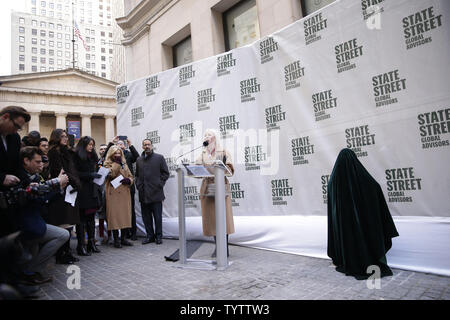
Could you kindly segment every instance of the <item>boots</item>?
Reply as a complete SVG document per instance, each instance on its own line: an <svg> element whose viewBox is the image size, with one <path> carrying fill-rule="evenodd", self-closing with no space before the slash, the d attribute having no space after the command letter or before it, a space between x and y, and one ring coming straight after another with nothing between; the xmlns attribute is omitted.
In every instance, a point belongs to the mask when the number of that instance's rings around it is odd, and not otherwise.
<svg viewBox="0 0 450 320"><path fill-rule="evenodd" d="M130 242L126 240L126 237L128 229L121 229L121 244L125 246L132 246L134 245Z"/></svg>
<svg viewBox="0 0 450 320"><path fill-rule="evenodd" d="M100 250L96 247L95 240L95 223L94 216L92 215L93 216L88 219L86 227L87 227L88 241L87 248L87 252L90 253L94 252L95 253L100 253Z"/></svg>
<svg viewBox="0 0 450 320"><path fill-rule="evenodd" d="M88 252L85 243L85 225L82 221L81 223L76 225L76 230L77 240L78 242L76 250L78 255L81 256L89 256L92 254Z"/></svg>
<svg viewBox="0 0 450 320"><path fill-rule="evenodd" d="M61 246L58 250L56 254L56 264L72 264L79 261L80 260L76 258L72 255L70 247L70 237L69 240ZM68 230L69 232L70 234L70 230Z"/></svg>
<svg viewBox="0 0 450 320"><path fill-rule="evenodd" d="M117 248L122 248L121 242L119 236L119 231L117 230L112 230L114 242L114 247Z"/></svg>
<svg viewBox="0 0 450 320"><path fill-rule="evenodd" d="M212 255L211 256L212 258L216 258L216 254L217 246L216 236L214 236L214 240L215 244L216 244L215 249ZM228 234L226 235L227 247L227 257L229 257L229 247L228 238Z"/></svg>

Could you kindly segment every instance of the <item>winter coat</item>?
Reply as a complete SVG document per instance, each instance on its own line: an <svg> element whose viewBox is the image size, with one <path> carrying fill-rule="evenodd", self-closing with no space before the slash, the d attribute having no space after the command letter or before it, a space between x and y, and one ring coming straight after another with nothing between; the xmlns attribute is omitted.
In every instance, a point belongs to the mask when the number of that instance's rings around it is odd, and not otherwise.
<svg viewBox="0 0 450 320"><path fill-rule="evenodd" d="M170 175L165 159L162 155L152 152L152 154L146 157L144 151L136 162L136 187L139 193L139 201L142 203L149 203L160 202L165 199L163 188Z"/></svg>
<svg viewBox="0 0 450 320"><path fill-rule="evenodd" d="M214 183L214 177L203 178L200 190L200 196L202 215L203 234L206 236L216 236L215 198L211 196L204 196L207 194L209 185ZM210 158L207 150L204 150L202 154L196 160L196 164L211 165L215 159L219 159L223 161L224 154L226 157L226 165L233 175L234 173L234 168L232 163L230 154L225 149L217 149L215 152L215 158L213 159ZM226 209L226 234L231 234L235 232L232 208L232 203L230 195L226 195L225 201ZM227 178L225 176L225 192L228 194L231 192L230 185Z"/></svg>
<svg viewBox="0 0 450 320"><path fill-rule="evenodd" d="M105 163L105 168L110 168L110 174L107 176L105 184L106 204L106 217L108 230L117 230L131 227L132 218L131 215L131 205L130 186L122 184L115 190L111 182L120 175L131 180L131 185L133 182L133 177L127 165L125 164L121 165L115 162L109 163Z"/></svg>
<svg viewBox="0 0 450 320"><path fill-rule="evenodd" d="M77 201L80 209L99 209L102 204L102 200L101 187L92 181L96 178L94 176L97 171L97 161L93 158L88 158L84 160L81 159L78 154L75 154L74 162L82 185L81 190L78 191Z"/></svg>
<svg viewBox="0 0 450 320"><path fill-rule="evenodd" d="M74 152L66 147L58 146L54 146L48 151L49 164L50 178L58 177L61 169L64 169L65 174L69 177L69 181L68 185L71 185L78 193L81 189L81 184L74 162ZM55 196L49 203L48 209L48 213L46 217L46 223L57 226L78 224L80 221L79 216L78 201L75 202L75 207L65 201L65 192L64 194Z"/></svg>

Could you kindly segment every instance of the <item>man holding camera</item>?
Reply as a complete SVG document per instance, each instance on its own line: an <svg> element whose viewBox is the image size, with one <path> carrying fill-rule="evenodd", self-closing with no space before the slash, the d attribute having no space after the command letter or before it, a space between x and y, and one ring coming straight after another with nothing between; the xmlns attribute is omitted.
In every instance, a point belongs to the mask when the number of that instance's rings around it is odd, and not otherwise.
<svg viewBox="0 0 450 320"><path fill-rule="evenodd" d="M61 192L68 182L68 176L61 171L58 177L47 181L41 181L40 173L43 171L42 151L36 147L23 147L20 152L20 160L23 166L19 171L19 176L21 180L19 192L25 194L25 199L23 203L18 204L17 223L22 234L21 235L22 242L26 250L30 252L32 257L30 261L23 262L20 266L24 272L20 276L20 280L27 284L35 285L51 281L51 278L47 278L42 275L43 269L48 261L64 243L68 240L70 235L65 229L52 225L46 224L41 215L45 202L51 199L53 195Z"/></svg>

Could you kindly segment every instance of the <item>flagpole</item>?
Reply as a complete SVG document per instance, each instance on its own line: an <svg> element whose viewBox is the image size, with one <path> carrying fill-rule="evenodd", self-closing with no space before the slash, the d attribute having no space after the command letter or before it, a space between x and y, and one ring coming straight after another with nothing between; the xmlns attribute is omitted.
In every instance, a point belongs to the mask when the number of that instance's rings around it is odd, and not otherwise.
<svg viewBox="0 0 450 320"><path fill-rule="evenodd" d="M72 52L72 60L73 69L75 69L75 49L74 44L75 46L74 31L74 18L75 20L74 13L74 4L72 1Z"/></svg>

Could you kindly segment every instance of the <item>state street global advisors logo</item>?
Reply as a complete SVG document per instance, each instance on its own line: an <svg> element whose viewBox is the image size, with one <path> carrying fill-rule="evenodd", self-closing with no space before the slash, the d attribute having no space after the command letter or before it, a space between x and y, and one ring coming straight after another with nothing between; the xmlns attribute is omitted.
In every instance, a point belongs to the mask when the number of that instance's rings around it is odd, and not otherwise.
<svg viewBox="0 0 450 320"><path fill-rule="evenodd" d="M322 13L318 13L310 18L305 20L303 24L304 26L305 42L306 46L321 39L321 35L317 34L321 31L327 28L327 19L323 19Z"/></svg>
<svg viewBox="0 0 450 320"><path fill-rule="evenodd" d="M288 198L293 196L293 187L291 187L289 183L289 179L274 179L276 180L271 180L272 194L272 203L274 206L287 205L287 200L285 200L285 198L290 199Z"/></svg>
<svg viewBox="0 0 450 320"><path fill-rule="evenodd" d="M160 81L158 80L158 76L153 76L146 79L146 96L150 96L156 94L155 88L156 89L160 87Z"/></svg>
<svg viewBox="0 0 450 320"><path fill-rule="evenodd" d="M229 138L233 136L233 131L238 130L240 127L239 121L237 121L235 113L231 115L228 115L221 117L220 116L218 120L219 124L219 128L222 140L223 139Z"/></svg>
<svg viewBox="0 0 450 320"><path fill-rule="evenodd" d="M282 110L282 106L281 105L277 105L265 109L266 124L267 132L269 132L272 130L279 130L280 128L279 124L284 121L286 120L286 112Z"/></svg>
<svg viewBox="0 0 450 320"><path fill-rule="evenodd" d="M261 41L260 44L260 52L261 64L263 64L272 60L273 60L273 55L271 54L275 52L279 49L278 44L273 38L274 37L269 37L266 39Z"/></svg>
<svg viewBox="0 0 450 320"><path fill-rule="evenodd" d="M373 16L373 15L378 14L384 12L384 8L379 5L385 1L383 0L361 0L362 12L363 16L363 20L366 20Z"/></svg>
<svg viewBox="0 0 450 320"><path fill-rule="evenodd" d="M404 193L410 191L421 190L421 185L422 179L415 177L414 167L407 167L405 168L400 168L388 169L385 171L387 184L388 198L388 202L413 202L413 198Z"/></svg>
<svg viewBox="0 0 450 320"><path fill-rule="evenodd" d="M390 96L391 94L399 92L406 89L406 78L401 79L398 69L381 74L372 77L372 82L374 94L375 99L376 107L379 107L391 104L397 103L398 99Z"/></svg>
<svg viewBox="0 0 450 320"><path fill-rule="evenodd" d="M158 130L154 130L156 131L151 131L146 133L146 139L149 139L152 143L154 152L155 151L157 150L157 146L160 142L161 139L158 133Z"/></svg>
<svg viewBox="0 0 450 320"><path fill-rule="evenodd" d="M326 204L327 204L327 190L329 189L327 189L330 176L329 174L327 175L322 175L321 177L322 191L323 203Z"/></svg>
<svg viewBox="0 0 450 320"><path fill-rule="evenodd" d="M173 117L172 113L176 111L177 109L177 105L174 98L170 98L172 99L167 99L162 101L162 120L168 119Z"/></svg>
<svg viewBox="0 0 450 320"><path fill-rule="evenodd" d="M241 103L242 103L255 100L255 98L252 94L259 92L260 92L261 88L260 84L257 82L257 78L255 77L253 78L252 78L240 81L240 83Z"/></svg>
<svg viewBox="0 0 450 320"><path fill-rule="evenodd" d="M197 186L186 186L185 188L184 186L185 196L185 207L188 208L197 208L198 206L198 201L200 198L200 193Z"/></svg>
<svg viewBox="0 0 450 320"><path fill-rule="evenodd" d="M129 91L126 84L123 86L117 87L117 95L116 99L118 104L124 103L129 95Z"/></svg>
<svg viewBox="0 0 450 320"><path fill-rule="evenodd" d="M230 74L231 70L228 70L236 65L236 60L237 59L233 58L233 53L227 53L227 54L217 57L217 76L221 76L225 75Z"/></svg>
<svg viewBox="0 0 450 320"><path fill-rule="evenodd" d="M168 169L170 174L169 178L174 178L175 176L176 170L178 167L177 162L176 164L177 158L178 157L168 157L166 158L165 158Z"/></svg>
<svg viewBox="0 0 450 320"><path fill-rule="evenodd" d="M432 6L428 8L417 12L406 17L402 18L404 32L404 36L407 50L426 44L432 41L432 37L430 36L425 37L425 35L429 35L429 32L433 30L442 26L442 14L437 15L434 11L434 7Z"/></svg>
<svg viewBox="0 0 450 320"><path fill-rule="evenodd" d="M311 143L309 135L304 137L301 137L292 139L291 141L292 155L293 165L301 165L308 164L309 160L304 158L306 157L305 156L314 154L314 144Z"/></svg>
<svg viewBox="0 0 450 320"><path fill-rule="evenodd" d="M352 62L358 57L363 56L363 46L358 46L357 38L355 38L342 43L335 46L335 51L337 67L337 72L339 73L347 71L356 68L356 64Z"/></svg>
<svg viewBox="0 0 450 320"><path fill-rule="evenodd" d="M195 77L195 75L196 71L194 70L192 65L188 65L190 66L182 67L179 71L179 87L181 87L186 86L190 84L190 82L189 80Z"/></svg>
<svg viewBox="0 0 450 320"><path fill-rule="evenodd" d="M337 108L337 97L333 97L332 91L331 89L325 91L319 92L312 95L312 99L315 116L315 122L327 119L331 117L331 115L327 114L327 110Z"/></svg>
<svg viewBox="0 0 450 320"><path fill-rule="evenodd" d="M369 130L369 125L363 125L359 126L345 129L345 133L347 148L349 148L359 157L364 157L368 156L368 152L361 147L371 146L375 144L375 134L372 134Z"/></svg>
<svg viewBox="0 0 450 320"><path fill-rule="evenodd" d="M188 142L189 144L193 137L194 138L196 134L196 130L194 128L194 124L192 123L186 123L188 124L183 124L179 126L180 130L180 134L179 139L180 137L180 143L185 143Z"/></svg>
<svg viewBox="0 0 450 320"><path fill-rule="evenodd" d="M139 108L135 108L131 109L131 125L132 127L141 125L139 124L141 123L137 120L144 119L144 112L142 111L142 107L137 107Z"/></svg>
<svg viewBox="0 0 450 320"><path fill-rule="evenodd" d="M300 61L298 60L291 63L284 67L285 81L285 85L286 91L295 88L300 87L300 78L302 78L305 74L304 70L305 68L301 66Z"/></svg>
<svg viewBox="0 0 450 320"><path fill-rule="evenodd" d="M197 92L197 96L198 112L208 110L210 109L210 103L215 101L216 93L215 95L212 91L212 87L207 89L201 90Z"/></svg>
<svg viewBox="0 0 450 320"><path fill-rule="evenodd" d="M418 115L418 121L420 134L421 138L422 148L426 149L444 147L450 145L449 141L450 125L450 108L424 113Z"/></svg>
<svg viewBox="0 0 450 320"><path fill-rule="evenodd" d="M256 170L260 170L260 163L267 160L267 153L263 151L262 145L257 145L255 146L246 146L244 150L245 170L247 171Z"/></svg>
<svg viewBox="0 0 450 320"><path fill-rule="evenodd" d="M231 183L230 185L232 200L232 206L235 207L240 206L240 205L239 201L245 199L245 192L242 188L241 190L241 184L239 183Z"/></svg>

